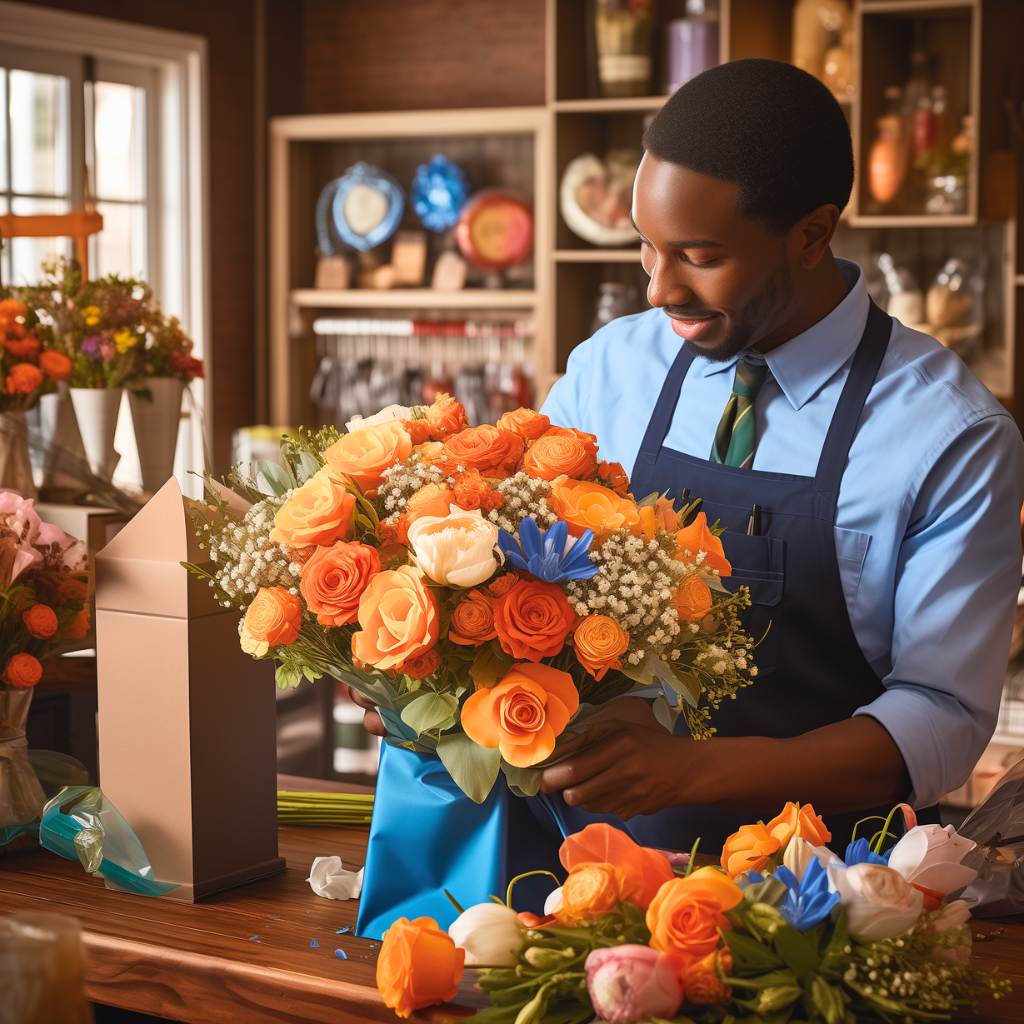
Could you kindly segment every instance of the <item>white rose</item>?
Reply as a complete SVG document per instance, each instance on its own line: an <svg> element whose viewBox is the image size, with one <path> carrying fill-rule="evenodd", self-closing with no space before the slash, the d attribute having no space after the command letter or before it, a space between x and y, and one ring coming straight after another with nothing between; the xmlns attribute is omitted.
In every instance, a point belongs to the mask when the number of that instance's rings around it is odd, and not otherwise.
<svg viewBox="0 0 1024 1024"><path fill-rule="evenodd" d="M386 407L374 415L367 417L357 416L346 422L345 426L347 431L351 433L382 423L398 420L408 420L413 418L413 410L408 407L395 404Z"/></svg>
<svg viewBox="0 0 1024 1024"><path fill-rule="evenodd" d="M450 926L448 933L456 946L465 950L465 966L512 966L516 961L516 955L523 946L524 934L515 911L502 904L487 902L467 908Z"/></svg>
<svg viewBox="0 0 1024 1024"><path fill-rule="evenodd" d="M834 864L828 868L829 879L841 898L841 905L845 909L850 932L855 938L868 942L894 937L907 931L921 916L923 905L923 894L915 889L896 871L886 866L863 863L847 868Z"/></svg>
<svg viewBox="0 0 1024 1024"><path fill-rule="evenodd" d="M977 871L961 864L962 859L976 847L974 842L958 835L952 826L924 825L910 829L893 848L888 861L889 866L900 873L907 881L944 896L968 885L977 877Z"/></svg>
<svg viewBox="0 0 1024 1024"><path fill-rule="evenodd" d="M415 520L408 530L408 538L417 560L427 576L436 583L448 586L470 588L490 578L498 567L495 551L498 539L498 528L484 518L480 510L466 511L452 505L449 515L441 517L426 516Z"/></svg>

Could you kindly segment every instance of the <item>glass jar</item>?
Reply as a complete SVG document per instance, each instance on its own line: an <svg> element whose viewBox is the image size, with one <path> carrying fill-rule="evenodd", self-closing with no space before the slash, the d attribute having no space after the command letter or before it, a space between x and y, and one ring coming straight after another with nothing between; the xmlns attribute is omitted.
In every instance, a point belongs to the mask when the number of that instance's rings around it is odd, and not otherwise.
<svg viewBox="0 0 1024 1024"><path fill-rule="evenodd" d="M719 14L717 0L686 0L686 17L669 22L666 28L666 92L671 93L689 80L719 63Z"/></svg>
<svg viewBox="0 0 1024 1024"><path fill-rule="evenodd" d="M637 289L633 286L622 282L608 281L601 283L590 330L592 334L613 320L636 311L637 305Z"/></svg>
<svg viewBox="0 0 1024 1024"><path fill-rule="evenodd" d="M595 0L593 25L596 48L599 86L602 96L610 98L648 95L651 90L652 62L652 25L650 0Z"/></svg>

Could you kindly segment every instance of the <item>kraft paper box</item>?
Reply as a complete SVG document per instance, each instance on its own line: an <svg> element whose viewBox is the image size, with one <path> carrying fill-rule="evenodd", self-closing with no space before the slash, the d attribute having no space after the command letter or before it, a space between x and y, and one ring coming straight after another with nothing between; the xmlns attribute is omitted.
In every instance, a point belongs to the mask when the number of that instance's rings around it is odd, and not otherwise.
<svg viewBox="0 0 1024 1024"><path fill-rule="evenodd" d="M181 561L203 563L177 482L172 478L96 558L96 578L100 786L138 834L158 880L179 885L166 898L194 901L212 893L283 870L277 847L276 790L276 706L272 664L249 659L238 647L238 611L217 606L208 584L189 575Z"/></svg>

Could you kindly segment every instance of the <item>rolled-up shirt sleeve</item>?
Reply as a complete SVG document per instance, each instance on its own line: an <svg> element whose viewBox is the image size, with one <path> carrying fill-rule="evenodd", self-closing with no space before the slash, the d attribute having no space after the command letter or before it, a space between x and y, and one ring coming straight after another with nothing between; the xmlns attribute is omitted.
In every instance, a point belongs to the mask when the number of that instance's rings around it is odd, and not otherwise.
<svg viewBox="0 0 1024 1024"><path fill-rule="evenodd" d="M896 565L891 669L882 680L886 692L854 713L873 716L891 735L906 762L913 790L909 800L918 807L931 805L966 780L995 730L1021 576L1020 510L1024 494L1024 443L1012 418L997 414L981 418L941 445L935 461L926 460L912 508Z"/></svg>

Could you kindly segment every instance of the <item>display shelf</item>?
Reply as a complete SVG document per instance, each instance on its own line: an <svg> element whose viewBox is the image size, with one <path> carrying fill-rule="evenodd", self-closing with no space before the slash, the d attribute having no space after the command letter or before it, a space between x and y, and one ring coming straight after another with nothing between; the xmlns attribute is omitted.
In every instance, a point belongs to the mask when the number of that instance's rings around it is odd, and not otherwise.
<svg viewBox="0 0 1024 1024"><path fill-rule="evenodd" d="M571 113L592 113L596 114L642 112L651 112L659 110L669 98L666 94L660 96L615 98L591 98L555 101L553 107L556 112Z"/></svg>
<svg viewBox="0 0 1024 1024"><path fill-rule="evenodd" d="M293 305L300 308L362 309L383 310L392 309L415 310L419 309L444 310L522 309L535 307L537 303L537 292L530 289L468 289L445 292L426 288L381 290L365 289L331 290L323 289L292 289L289 297Z"/></svg>
<svg viewBox="0 0 1024 1024"><path fill-rule="evenodd" d="M553 255L557 263L639 263L640 252L638 248L606 249L597 248L581 249L557 249Z"/></svg>
<svg viewBox="0 0 1024 1024"><path fill-rule="evenodd" d="M972 214L949 215L905 214L851 214L848 218L849 226L856 228L902 228L907 229L932 228L969 227L978 224L978 218Z"/></svg>

